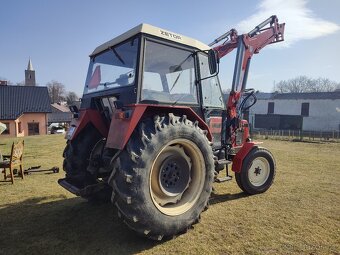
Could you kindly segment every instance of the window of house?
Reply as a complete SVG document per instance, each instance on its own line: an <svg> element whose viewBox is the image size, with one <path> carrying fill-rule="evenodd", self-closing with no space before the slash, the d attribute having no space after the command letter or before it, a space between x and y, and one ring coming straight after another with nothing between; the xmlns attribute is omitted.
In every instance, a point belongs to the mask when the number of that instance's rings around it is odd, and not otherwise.
<svg viewBox="0 0 340 255"><path fill-rule="evenodd" d="M4 135L9 135L10 133L10 123L6 122L2 123L6 125L6 130L5 130L1 133Z"/></svg>
<svg viewBox="0 0 340 255"><path fill-rule="evenodd" d="M22 133L22 126L21 122L18 122L18 133Z"/></svg>
<svg viewBox="0 0 340 255"><path fill-rule="evenodd" d="M39 123L28 123L28 135L39 135Z"/></svg>
<svg viewBox="0 0 340 255"><path fill-rule="evenodd" d="M268 102L268 114L274 114L274 102Z"/></svg>
<svg viewBox="0 0 340 255"><path fill-rule="evenodd" d="M307 116L305 117L309 116L309 103L302 103L301 106L301 115L303 116Z"/></svg>

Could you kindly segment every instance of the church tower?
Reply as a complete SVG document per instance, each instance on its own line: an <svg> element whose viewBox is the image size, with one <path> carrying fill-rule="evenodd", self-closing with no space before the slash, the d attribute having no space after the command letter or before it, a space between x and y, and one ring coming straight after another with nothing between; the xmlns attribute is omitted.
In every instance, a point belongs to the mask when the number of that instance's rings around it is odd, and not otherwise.
<svg viewBox="0 0 340 255"><path fill-rule="evenodd" d="M35 74L35 70L33 68L32 63L30 57L29 60L27 70L25 70L25 86L36 86Z"/></svg>

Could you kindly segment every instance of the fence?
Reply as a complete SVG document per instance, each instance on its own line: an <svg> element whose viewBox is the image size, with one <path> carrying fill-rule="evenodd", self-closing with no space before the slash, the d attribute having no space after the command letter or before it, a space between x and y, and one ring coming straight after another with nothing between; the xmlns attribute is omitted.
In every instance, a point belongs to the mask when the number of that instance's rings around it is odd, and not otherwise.
<svg viewBox="0 0 340 255"><path fill-rule="evenodd" d="M319 131L312 131L290 130L253 130L251 136L254 138L265 139L288 140L311 141L325 141L340 142L340 131L333 131L329 132Z"/></svg>

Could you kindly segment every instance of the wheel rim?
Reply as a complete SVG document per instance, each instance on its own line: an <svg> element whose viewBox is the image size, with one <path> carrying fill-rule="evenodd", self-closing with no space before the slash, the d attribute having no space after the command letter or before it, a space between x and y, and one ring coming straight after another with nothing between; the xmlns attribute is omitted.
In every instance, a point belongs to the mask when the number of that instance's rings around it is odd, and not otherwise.
<svg viewBox="0 0 340 255"><path fill-rule="evenodd" d="M205 167L203 155L196 144L186 139L175 139L164 146L156 157L151 167L150 178L150 193L154 204L158 209L158 210L167 215L174 216L182 214L191 209L200 196L204 185L205 177Z"/></svg>
<svg viewBox="0 0 340 255"><path fill-rule="evenodd" d="M263 157L258 157L254 159L249 169L248 170L248 176L250 183L254 186L258 187L263 185L268 180L270 173L270 167L269 163L267 159Z"/></svg>

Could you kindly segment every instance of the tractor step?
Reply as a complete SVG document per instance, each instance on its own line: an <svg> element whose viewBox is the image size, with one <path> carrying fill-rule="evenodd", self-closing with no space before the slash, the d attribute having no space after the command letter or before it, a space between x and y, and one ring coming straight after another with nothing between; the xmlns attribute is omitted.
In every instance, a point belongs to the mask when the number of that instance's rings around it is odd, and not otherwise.
<svg viewBox="0 0 340 255"><path fill-rule="evenodd" d="M68 182L66 178L63 178L58 180L58 184L67 190L75 195L79 196L80 194L80 189L74 185L69 182Z"/></svg>
<svg viewBox="0 0 340 255"><path fill-rule="evenodd" d="M220 165L227 165L232 163L233 162L225 159L221 159L216 162Z"/></svg>
<svg viewBox="0 0 340 255"><path fill-rule="evenodd" d="M215 182L220 183L232 180L232 176L226 176L224 177L220 177L215 179Z"/></svg>
<svg viewBox="0 0 340 255"><path fill-rule="evenodd" d="M71 183L70 181L65 178L57 180L59 181L57 183L70 192L78 196L86 197L105 189L109 189L109 185L103 182L100 182L86 186L82 188L77 187L76 185Z"/></svg>

